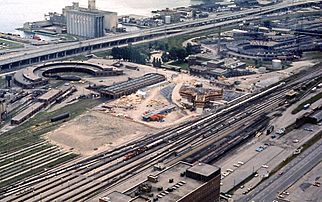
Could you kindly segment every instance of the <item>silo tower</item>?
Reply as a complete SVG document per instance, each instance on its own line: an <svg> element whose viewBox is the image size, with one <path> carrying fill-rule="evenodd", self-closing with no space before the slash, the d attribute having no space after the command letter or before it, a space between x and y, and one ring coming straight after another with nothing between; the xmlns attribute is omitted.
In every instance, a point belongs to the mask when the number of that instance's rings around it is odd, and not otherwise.
<svg viewBox="0 0 322 202"><path fill-rule="evenodd" d="M88 9L92 10L96 9L96 6L95 3L96 5L95 1L97 0L88 0Z"/></svg>

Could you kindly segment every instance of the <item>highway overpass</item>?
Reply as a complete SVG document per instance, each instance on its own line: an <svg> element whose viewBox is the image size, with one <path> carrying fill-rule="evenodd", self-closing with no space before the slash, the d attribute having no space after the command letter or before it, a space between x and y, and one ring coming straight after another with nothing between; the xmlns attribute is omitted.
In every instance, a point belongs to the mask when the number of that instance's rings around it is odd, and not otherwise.
<svg viewBox="0 0 322 202"><path fill-rule="evenodd" d="M65 44L58 44L41 47L29 51L21 52L0 56L0 70L6 70L24 67L47 61L60 60L80 54L87 54L104 50L107 50L113 47L122 46L126 46L130 44L142 43L174 36L182 35L206 30L239 23L245 20L253 20L261 16L276 12L284 11L302 7L310 6L316 3L321 3L321 0L312 0L314 1L298 2L291 4L280 4L264 7L244 10L211 18L189 21L155 28L147 29L133 33L120 34L113 37L108 36L99 38Z"/></svg>

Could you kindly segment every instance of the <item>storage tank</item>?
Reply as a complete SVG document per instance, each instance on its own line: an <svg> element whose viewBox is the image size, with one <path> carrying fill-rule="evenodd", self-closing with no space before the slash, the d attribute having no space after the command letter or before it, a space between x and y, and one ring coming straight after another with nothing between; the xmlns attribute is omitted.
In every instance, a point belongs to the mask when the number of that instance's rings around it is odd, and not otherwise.
<svg viewBox="0 0 322 202"><path fill-rule="evenodd" d="M274 59L273 61L272 59L272 65L273 69L278 69L276 70L281 69L282 69L282 61L278 59Z"/></svg>
<svg viewBox="0 0 322 202"><path fill-rule="evenodd" d="M97 0L88 0L88 9L93 10L97 9L96 8L96 4L95 1Z"/></svg>
<svg viewBox="0 0 322 202"><path fill-rule="evenodd" d="M265 73L267 71L266 68L267 67L259 67L258 70L260 73Z"/></svg>
<svg viewBox="0 0 322 202"><path fill-rule="evenodd" d="M165 24L170 24L171 22L171 16L165 16Z"/></svg>

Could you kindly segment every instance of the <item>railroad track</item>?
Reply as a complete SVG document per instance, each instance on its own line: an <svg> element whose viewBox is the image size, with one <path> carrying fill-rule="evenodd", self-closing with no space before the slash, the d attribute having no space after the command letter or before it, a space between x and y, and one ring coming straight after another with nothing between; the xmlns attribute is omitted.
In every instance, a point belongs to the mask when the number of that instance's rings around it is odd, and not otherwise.
<svg viewBox="0 0 322 202"><path fill-rule="evenodd" d="M237 106L221 112L217 115L213 114L202 118L195 121L191 121L176 127L162 131L161 132L120 147L115 150L106 152L65 167L57 169L36 177L30 178L27 183L21 183L14 187L5 190L2 199L9 201L22 201L31 200L37 195L44 201L69 199L70 200L74 199L81 200L92 197L93 193L98 193L98 191L104 190L116 183L131 176L131 173L139 171L171 156L175 150L178 150L192 143L197 145L210 140L219 141L216 139L225 138L218 133L227 134L226 128L215 132L219 136L213 135L201 137L203 135L208 134L210 130L216 127L221 123L228 120L232 116L243 113L243 111L253 107L249 104L262 103L255 106L255 111L257 106L271 106L270 111L273 106L268 103L275 100L277 104L283 101L284 94L289 88L298 84L298 82L293 80L286 86L281 85L273 90L282 89L275 92L270 91L266 92L274 95L263 94L264 98L259 97L255 100L243 103L244 110ZM144 152L127 161L122 161L123 156L140 148L144 145L152 144L157 141L160 141L160 145L156 145L153 149ZM125 165L130 165L126 172L121 173L117 171ZM115 165L113 169L106 170L106 165ZM245 120L240 120L235 122L230 125L241 123L245 123ZM56 195L48 195L48 190L55 191ZM272 98L273 100L267 99L267 96ZM259 111L264 111L259 107ZM87 186L87 192L84 186ZM56 190L51 189L56 188Z"/></svg>
<svg viewBox="0 0 322 202"><path fill-rule="evenodd" d="M52 195L46 200L46 198L41 198L41 200L48 201L57 200L74 200L73 197L77 197L77 201L83 195L88 196L87 192L96 192L92 188L97 186L99 187L95 189L103 189L101 187L111 185L108 180L106 184L102 183L110 178L115 178L118 174L108 176L108 174L116 170L115 169L111 170L105 170L105 172L89 176L87 178L91 181L97 180L97 182L87 182L84 177L81 181L78 180L76 184L71 181L67 184L69 185L67 190L67 187L59 192L56 192ZM143 166L150 166L158 162L159 159L165 156L169 156L173 153L172 151L179 148L183 145L185 145L192 141L194 138L199 137L203 134L207 133L209 131L209 127L213 127L214 123L218 125L222 120L218 121L209 120L210 124L207 121L207 124L203 124L202 129L191 130L190 134L189 132L185 136L180 138L179 140L185 139L186 140L177 146L177 143L175 143L173 148L167 148L165 152L161 154L157 151L156 155L151 156L152 161L144 161L145 165ZM133 168L128 170L129 173L132 173L136 168L140 169L139 168L143 167L142 162L138 162L132 166ZM86 185L86 191L76 192L78 193L70 194L74 190ZM200 130L197 134L193 136L192 134L197 132L194 130ZM160 147L164 148L164 145L160 145ZM137 156L138 160L142 156ZM123 165L119 165L119 167L123 167L125 163ZM229 118L231 114L228 115L227 118ZM266 100L269 102L271 100ZM206 125L210 125L208 126L206 128ZM173 149L169 151L168 149ZM266 105L267 103L262 104ZM124 173L124 170L121 171ZM155 150L158 151L158 149ZM137 159L132 159L135 160Z"/></svg>

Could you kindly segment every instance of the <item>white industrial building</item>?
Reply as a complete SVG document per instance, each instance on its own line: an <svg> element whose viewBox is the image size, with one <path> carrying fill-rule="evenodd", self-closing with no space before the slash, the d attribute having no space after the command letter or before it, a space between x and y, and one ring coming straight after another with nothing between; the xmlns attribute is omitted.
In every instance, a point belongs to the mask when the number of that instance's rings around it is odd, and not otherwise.
<svg viewBox="0 0 322 202"><path fill-rule="evenodd" d="M71 6L67 6L63 11L63 15L65 15L66 19L67 33L73 35L80 36L88 38L93 38L100 37L104 36L106 32L116 29L118 20L117 17L117 13L113 12L104 11L96 9L95 4L95 0L89 0L88 4L88 8L83 8L79 6L79 3L75 3Z"/></svg>

